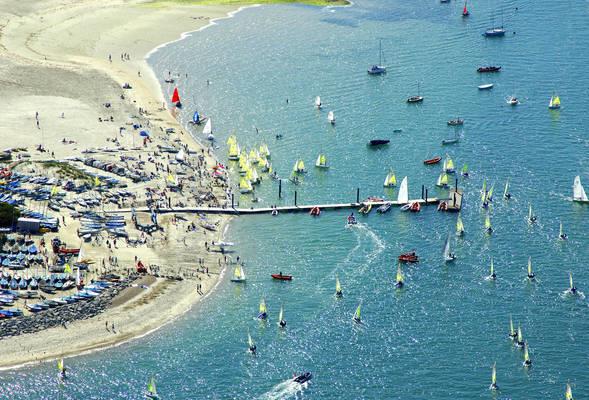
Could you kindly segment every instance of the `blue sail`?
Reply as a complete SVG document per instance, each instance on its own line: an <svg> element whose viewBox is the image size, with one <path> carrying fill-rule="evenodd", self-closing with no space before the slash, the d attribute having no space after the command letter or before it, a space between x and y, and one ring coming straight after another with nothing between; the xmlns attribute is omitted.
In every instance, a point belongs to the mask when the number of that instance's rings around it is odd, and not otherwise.
<svg viewBox="0 0 589 400"><path fill-rule="evenodd" d="M195 111L193 117L193 121L195 124L199 124L200 122L200 117L198 111Z"/></svg>

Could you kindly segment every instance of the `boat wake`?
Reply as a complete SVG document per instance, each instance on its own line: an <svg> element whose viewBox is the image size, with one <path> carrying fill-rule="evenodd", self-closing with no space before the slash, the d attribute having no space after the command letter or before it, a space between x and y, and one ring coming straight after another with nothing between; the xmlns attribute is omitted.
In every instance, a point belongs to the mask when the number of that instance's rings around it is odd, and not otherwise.
<svg viewBox="0 0 589 400"><path fill-rule="evenodd" d="M292 398L302 391L308 387L308 382L302 384L295 382L291 379L289 379L278 384L258 398L260 400L276 400Z"/></svg>

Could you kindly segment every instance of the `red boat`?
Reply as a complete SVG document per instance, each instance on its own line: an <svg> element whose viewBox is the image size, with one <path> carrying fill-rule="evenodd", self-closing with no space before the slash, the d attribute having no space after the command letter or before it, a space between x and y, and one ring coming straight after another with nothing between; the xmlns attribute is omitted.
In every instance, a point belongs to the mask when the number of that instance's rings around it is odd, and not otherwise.
<svg viewBox="0 0 589 400"><path fill-rule="evenodd" d="M290 275L284 275L281 273L279 274L273 274L271 275L273 279L280 280L284 280L288 281L292 280L293 277Z"/></svg>
<svg viewBox="0 0 589 400"><path fill-rule="evenodd" d="M60 254L78 255L80 253L80 249L78 248L79 249L70 248L72 249L65 248L61 248L58 250L59 254Z"/></svg>
<svg viewBox="0 0 589 400"><path fill-rule="evenodd" d="M399 256L398 259L401 262L415 263L419 262L419 261L418 257L414 251L412 252L404 253Z"/></svg>
<svg viewBox="0 0 589 400"><path fill-rule="evenodd" d="M310 211L310 215L313 216L319 216L321 212L319 207L313 207Z"/></svg>
<svg viewBox="0 0 589 400"><path fill-rule="evenodd" d="M436 157L424 161L422 162L426 165L432 165L436 164L440 162L442 158L441 156L436 156Z"/></svg>
<svg viewBox="0 0 589 400"><path fill-rule="evenodd" d="M419 202L416 202L412 203L409 209L409 211L414 212L420 212L421 207Z"/></svg>

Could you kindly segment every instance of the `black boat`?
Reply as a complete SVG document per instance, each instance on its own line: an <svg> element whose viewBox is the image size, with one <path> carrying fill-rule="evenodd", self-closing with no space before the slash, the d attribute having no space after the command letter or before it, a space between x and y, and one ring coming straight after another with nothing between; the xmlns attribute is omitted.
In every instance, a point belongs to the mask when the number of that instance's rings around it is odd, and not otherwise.
<svg viewBox="0 0 589 400"><path fill-rule="evenodd" d="M391 142L389 141L391 140L383 139L372 139L374 140L370 140L369 145L372 146L376 146L385 145Z"/></svg>
<svg viewBox="0 0 589 400"><path fill-rule="evenodd" d="M485 66L477 68L477 72L482 73L496 72L500 72L500 71L502 67L500 66Z"/></svg>
<svg viewBox="0 0 589 400"><path fill-rule="evenodd" d="M295 377L293 380L295 382L302 384L312 379L312 375L310 372L306 372L302 374Z"/></svg>

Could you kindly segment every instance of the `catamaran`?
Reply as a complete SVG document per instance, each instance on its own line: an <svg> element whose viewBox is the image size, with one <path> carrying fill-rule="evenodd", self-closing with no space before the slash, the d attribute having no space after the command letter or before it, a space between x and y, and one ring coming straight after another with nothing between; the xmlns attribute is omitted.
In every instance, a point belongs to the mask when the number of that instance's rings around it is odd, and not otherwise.
<svg viewBox="0 0 589 400"><path fill-rule="evenodd" d="M384 181L383 187L395 187L397 184L396 176L393 170L391 168Z"/></svg>
<svg viewBox="0 0 589 400"><path fill-rule="evenodd" d="M573 189L573 201L576 202L585 203L589 203L589 200L587 196L583 186L581 183L580 176L576 176L574 180Z"/></svg>
<svg viewBox="0 0 589 400"><path fill-rule="evenodd" d="M503 197L505 200L509 200L511 198L511 194L509 192L509 178L506 182L504 190Z"/></svg>
<svg viewBox="0 0 589 400"><path fill-rule="evenodd" d="M403 204L407 205L409 203L408 188L408 178L404 177L401 183L399 190L397 201L398 204Z"/></svg>
<svg viewBox="0 0 589 400"><path fill-rule="evenodd" d="M456 227L456 236L462 237L464 235L465 231L462 219L460 213L459 213L457 218Z"/></svg>
<svg viewBox="0 0 589 400"><path fill-rule="evenodd" d="M246 282L246 276L243 268L242 265L239 265L235 267L233 276L231 279L232 282L236 282L240 283L242 282Z"/></svg>
<svg viewBox="0 0 589 400"><path fill-rule="evenodd" d="M535 275L532 269L532 264L531 257L530 255L528 259L527 272L527 278L531 281L535 280Z"/></svg>
<svg viewBox="0 0 589 400"><path fill-rule="evenodd" d="M488 277L489 280L495 280L496 278L496 274L494 270L494 266L493 257L491 257L490 262L490 273Z"/></svg>
<svg viewBox="0 0 589 400"><path fill-rule="evenodd" d="M203 134L206 135L208 140L214 140L214 137L212 127L212 122L211 118L209 118L206 123L204 128L203 129Z"/></svg>
<svg viewBox="0 0 589 400"><path fill-rule="evenodd" d="M536 223L537 219L537 218L533 213L531 203L529 205L528 219L528 223L531 224L532 224Z"/></svg>
<svg viewBox="0 0 589 400"><path fill-rule="evenodd" d="M339 298L339 297L343 297L343 293L339 279L339 278L336 274L336 289L335 296Z"/></svg>
<svg viewBox="0 0 589 400"><path fill-rule="evenodd" d="M496 382L496 363L494 363L493 366L492 371L491 384L489 388L491 390L498 390L498 386Z"/></svg>
<svg viewBox="0 0 589 400"><path fill-rule="evenodd" d="M336 121L335 116L333 111L329 111L327 117L328 122L333 125L335 125Z"/></svg>
<svg viewBox="0 0 589 400"><path fill-rule="evenodd" d="M279 313L278 324L280 328L285 328L287 324L284 318L284 313L282 305Z"/></svg>
<svg viewBox="0 0 589 400"><path fill-rule="evenodd" d="M407 100L408 103L418 103L423 101L424 99L424 97L420 95L420 84L418 80L417 84L417 88L418 88L416 96L410 96Z"/></svg>
<svg viewBox="0 0 589 400"><path fill-rule="evenodd" d="M382 40L380 40L379 43L379 63L371 66L368 70L368 74L373 75L378 75L386 73L386 69L387 67L383 65L383 60L384 58L382 50Z"/></svg>
<svg viewBox="0 0 589 400"><path fill-rule="evenodd" d="M259 306L259 310L258 319L263 320L265 320L267 317L267 309L266 304L264 299L262 298Z"/></svg>
<svg viewBox="0 0 589 400"><path fill-rule="evenodd" d="M450 234L449 232L445 241L443 252L444 260L446 262L453 262L456 258L455 254L452 253L451 250Z"/></svg>
<svg viewBox="0 0 589 400"><path fill-rule="evenodd" d="M402 263L398 262L398 266L397 270L395 287L398 288L402 288L404 285L404 279L401 268L401 264Z"/></svg>
<svg viewBox="0 0 589 400"><path fill-rule="evenodd" d="M560 99L558 95L553 95L550 100L548 108L551 110L555 110L560 109L561 105L561 103Z"/></svg>
<svg viewBox="0 0 589 400"><path fill-rule="evenodd" d="M455 172L455 168L453 160L452 160L448 154L446 154L446 157L443 164L443 171L449 174L451 174Z"/></svg>
<svg viewBox="0 0 589 400"><path fill-rule="evenodd" d="M317 96L315 100L315 106L317 109L321 109L322 108L322 104L320 96Z"/></svg>
<svg viewBox="0 0 589 400"><path fill-rule="evenodd" d="M315 166L318 168L329 168L326 157L324 154L319 154L316 161ZM304 170L304 167L303 168Z"/></svg>
<svg viewBox="0 0 589 400"><path fill-rule="evenodd" d="M353 317L353 321L357 323L361 323L361 305L362 303L360 301L359 305L358 305Z"/></svg>
<svg viewBox="0 0 589 400"><path fill-rule="evenodd" d="M156 385L155 378L152 376L148 382L147 386L146 395L145 393L146 398L155 400L159 399L159 394L158 396Z"/></svg>

